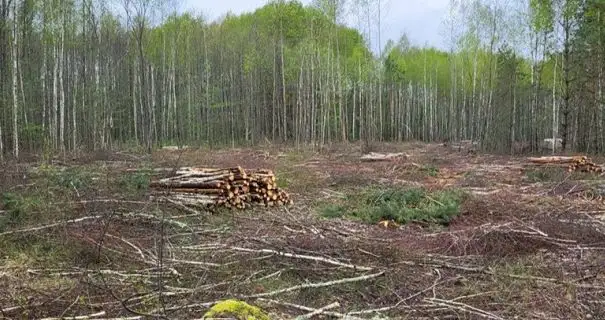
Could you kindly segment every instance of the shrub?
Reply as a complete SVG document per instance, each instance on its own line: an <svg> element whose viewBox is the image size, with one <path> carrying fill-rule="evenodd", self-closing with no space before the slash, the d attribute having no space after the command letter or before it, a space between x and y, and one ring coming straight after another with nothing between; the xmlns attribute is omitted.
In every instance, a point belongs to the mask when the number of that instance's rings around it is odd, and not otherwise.
<svg viewBox="0 0 605 320"><path fill-rule="evenodd" d="M4 230L8 227L15 226L21 224L36 207L40 205L40 199L33 196L27 197L18 194L10 193L3 193L1 199L2 207L6 211L5 215L0 216L0 230Z"/></svg>
<svg viewBox="0 0 605 320"><path fill-rule="evenodd" d="M120 177L118 184L123 189L128 191L133 192L144 190L148 190L151 178L151 170L143 170L132 173L128 173Z"/></svg>
<svg viewBox="0 0 605 320"><path fill-rule="evenodd" d="M421 171L426 173L428 176L435 177L437 176L439 172L439 168L436 167L432 165L425 165L420 169Z"/></svg>
<svg viewBox="0 0 605 320"><path fill-rule="evenodd" d="M81 168L62 168L51 165L41 165L38 169L36 173L38 177L47 181L49 187L57 189L80 189L91 185L94 176L91 172Z"/></svg>
<svg viewBox="0 0 605 320"><path fill-rule="evenodd" d="M349 195L343 204L330 204L323 206L321 210L322 216L328 218L347 217L369 223L377 223L383 220L391 220L402 224L414 221L421 221L440 224L448 224L452 218L460 213L460 205L464 197L462 192L454 190L441 191L432 193L420 188L405 189L399 188L390 188L388 189L373 189L365 190L357 194Z"/></svg>

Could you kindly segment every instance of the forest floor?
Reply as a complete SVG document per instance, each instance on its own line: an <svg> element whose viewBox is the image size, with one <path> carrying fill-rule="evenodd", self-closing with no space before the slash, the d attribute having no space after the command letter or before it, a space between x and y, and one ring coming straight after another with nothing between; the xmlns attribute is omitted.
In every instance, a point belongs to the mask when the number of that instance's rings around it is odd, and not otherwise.
<svg viewBox="0 0 605 320"><path fill-rule="evenodd" d="M605 314L605 204L599 194L605 193L603 177L595 174L567 173L563 168L528 165L524 157L466 154L438 144L380 144L375 151L405 152L407 160L391 162L361 162L359 145L343 145L319 152L273 147L245 149L159 151L150 156L127 153L96 154L61 162L8 163L2 167L0 186L0 319L80 317L84 319L127 317L131 318L198 319L220 299L239 299L261 308L273 319L311 318L482 319L598 319ZM289 192L295 203L291 206L234 211L203 212L150 200L148 184L155 174L151 168L188 166L186 165L274 169L280 186ZM425 189L424 198L440 207L448 206L436 194L450 190L465 194L443 224L417 220L389 228L368 220L366 215L352 216L347 207L368 192ZM400 203L387 204L379 210L398 212Z"/></svg>

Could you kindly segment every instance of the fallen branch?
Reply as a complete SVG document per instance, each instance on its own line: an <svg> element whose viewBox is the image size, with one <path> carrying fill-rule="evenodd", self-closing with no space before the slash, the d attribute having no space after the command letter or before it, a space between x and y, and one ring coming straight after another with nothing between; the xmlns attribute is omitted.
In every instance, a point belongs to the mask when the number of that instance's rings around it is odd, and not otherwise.
<svg viewBox="0 0 605 320"><path fill-rule="evenodd" d="M69 317L64 317L54 318L55 317L48 318L44 318L40 320L62 320L66 319L77 320L83 320L97 318L101 316L103 316L107 313L104 311L102 311L100 312L88 315L77 316Z"/></svg>
<svg viewBox="0 0 605 320"><path fill-rule="evenodd" d="M124 214L121 216L128 217L138 217L156 220L158 220L162 222L167 224L176 226L180 228L192 230L190 226L185 223L178 221L170 219L164 218L149 214L141 213L126 213L128 214Z"/></svg>
<svg viewBox="0 0 605 320"><path fill-rule="evenodd" d="M307 255L303 255L290 253L277 251L269 249L251 249L239 247L232 247L229 249L237 251L256 253L267 253L287 257L299 259L303 259L321 262L357 270L368 271L373 270L373 268L344 263L331 259L320 257Z"/></svg>
<svg viewBox="0 0 605 320"><path fill-rule="evenodd" d="M449 282L458 280L463 277L459 276L441 281L436 281L430 286L407 297L402 299L395 304L394 305L380 308L365 310L350 312L346 315L359 315L383 312L389 311L398 307L403 303L412 299L427 292L427 291L431 291L439 285Z"/></svg>
<svg viewBox="0 0 605 320"><path fill-rule="evenodd" d="M263 298L258 298L258 300L268 303L276 304L297 309L304 311L311 312L318 310L318 309L311 308L306 306L276 300ZM342 313L324 310L318 314L326 315L341 318L349 320L363 320L365 319L346 315Z"/></svg>
<svg viewBox="0 0 605 320"><path fill-rule="evenodd" d="M383 275L386 271L380 271L380 272L368 275L360 276L359 277L347 278L325 282L317 283L308 283L294 286L269 292L256 294L252 295L244 296L241 298L256 298L273 296L293 291L310 288L318 288L331 286L339 284L356 282L363 281L375 278Z"/></svg>
<svg viewBox="0 0 605 320"><path fill-rule="evenodd" d="M24 229L23 229L8 231L0 233L0 236L15 234L21 233L32 232L43 230L65 225L82 222L83 221L99 219L103 218L103 216L98 215L100 216L89 216L70 220L64 221L42 226Z"/></svg>
<svg viewBox="0 0 605 320"><path fill-rule="evenodd" d="M296 317L295 320L300 320L312 318L314 316L322 314L326 311L332 309L340 307L340 303L336 302L330 304L303 315Z"/></svg>
<svg viewBox="0 0 605 320"><path fill-rule="evenodd" d="M480 316L488 319L501 320L505 319L494 314L477 308L466 304L454 301L435 298L428 298L423 301L439 306L455 309L461 311L466 312Z"/></svg>

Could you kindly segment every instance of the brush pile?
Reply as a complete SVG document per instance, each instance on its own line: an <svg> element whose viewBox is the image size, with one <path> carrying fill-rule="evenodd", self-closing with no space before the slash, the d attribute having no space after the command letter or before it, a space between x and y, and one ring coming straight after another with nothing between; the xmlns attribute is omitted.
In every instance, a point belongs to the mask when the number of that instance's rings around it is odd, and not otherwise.
<svg viewBox="0 0 605 320"><path fill-rule="evenodd" d="M277 187L275 174L270 170L262 169L245 171L242 167L230 168L201 168L185 167L176 171L174 176L152 181L150 187L166 192L169 198L184 205L200 207L222 206L230 208L244 209L256 204L271 206L290 204L293 202L287 193Z"/></svg>
<svg viewBox="0 0 605 320"><path fill-rule="evenodd" d="M570 172L578 171L583 172L601 173L605 170L600 166L591 161L587 156L551 156L547 157L529 158L529 161L535 164L543 164L558 165L567 166L567 170Z"/></svg>

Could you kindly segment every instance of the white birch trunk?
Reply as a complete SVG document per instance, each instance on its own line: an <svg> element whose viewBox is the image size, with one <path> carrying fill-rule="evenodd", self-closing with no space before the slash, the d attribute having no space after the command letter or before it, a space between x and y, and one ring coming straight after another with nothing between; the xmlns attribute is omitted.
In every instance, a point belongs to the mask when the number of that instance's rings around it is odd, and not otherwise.
<svg viewBox="0 0 605 320"><path fill-rule="evenodd" d="M44 44L43 53L43 60L41 70L41 74L40 79L42 91L42 128L44 132L46 128L47 106L46 80L47 64L47 50L45 45Z"/></svg>
<svg viewBox="0 0 605 320"><path fill-rule="evenodd" d="M281 52L280 56L281 60L281 69L282 91L283 114L283 141L287 141L287 129L288 131L287 122L287 108L286 91L286 87L285 76L284 47L283 34L280 38L280 46Z"/></svg>
<svg viewBox="0 0 605 320"><path fill-rule="evenodd" d="M24 124L26 128L29 126L28 115L26 105L27 107L26 101L26 97L24 89L23 79L22 70L22 62L18 60L18 72L19 80L21 95L21 102L23 106L23 108Z"/></svg>
<svg viewBox="0 0 605 320"><path fill-rule="evenodd" d="M72 116L72 128L71 132L72 136L72 150L76 150L77 146L77 123L76 118L77 114L76 110L77 104L78 82L78 66L75 62L75 56L74 61L75 66L73 68L73 78L74 76L73 84L73 93Z"/></svg>
<svg viewBox="0 0 605 320"><path fill-rule="evenodd" d="M12 79L13 110L12 114L13 118L13 154L17 159L19 156L19 147L18 124L18 107L17 84L17 80L18 52L17 47L18 43L17 38L17 5L18 1L14 0L13 15L13 26L12 49L12 58L13 62Z"/></svg>
<svg viewBox="0 0 605 320"><path fill-rule="evenodd" d="M132 94L133 108L133 117L134 133L135 141L138 142L138 126L137 105L137 75L136 77L137 72L136 63L136 58L133 64ZM97 66L99 65L95 64L95 68L99 67Z"/></svg>
<svg viewBox="0 0 605 320"><path fill-rule="evenodd" d="M61 28L60 35L61 47L59 57L59 75L60 97L60 102L59 109L60 117L59 121L60 151L65 152L65 104L65 96L63 70L64 72L64 39L65 35L64 26L64 21L61 21ZM64 12L62 17L64 20Z"/></svg>
<svg viewBox="0 0 605 320"><path fill-rule="evenodd" d="M95 71L95 84L93 106L94 104L93 117L93 141L94 149L97 149L98 122L97 112L99 108L100 102L100 60L100 54L97 50L97 55L95 58L94 67Z"/></svg>
<svg viewBox="0 0 605 320"><path fill-rule="evenodd" d="M51 132L52 145L55 149L58 143L57 139L58 117L57 119L58 109L58 71L59 65L58 58L59 60L58 53L58 49L53 45L54 64L53 67L53 106L51 114L48 121L52 121L52 125L50 126Z"/></svg>
<svg viewBox="0 0 605 320"><path fill-rule="evenodd" d="M428 108L427 75L427 70L426 72L427 66L426 67L427 61L426 51L424 56L423 77L423 94L424 98L423 109L422 132L422 137L423 141L427 142L427 120Z"/></svg>
<svg viewBox="0 0 605 320"><path fill-rule="evenodd" d="M152 64L151 66L151 94L152 118L153 132L154 142L157 142L158 137L157 133L156 116L156 102L155 81L155 75L154 77L155 70Z"/></svg>
<svg viewBox="0 0 605 320"><path fill-rule="evenodd" d="M172 92L173 114L173 133L176 138L179 129L177 125L178 119L177 105L176 86L176 51L173 51L172 75L172 84L171 88ZM175 45L173 45L173 50L175 47Z"/></svg>

